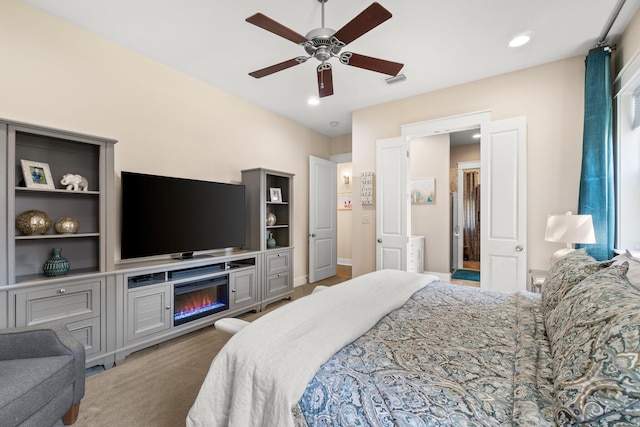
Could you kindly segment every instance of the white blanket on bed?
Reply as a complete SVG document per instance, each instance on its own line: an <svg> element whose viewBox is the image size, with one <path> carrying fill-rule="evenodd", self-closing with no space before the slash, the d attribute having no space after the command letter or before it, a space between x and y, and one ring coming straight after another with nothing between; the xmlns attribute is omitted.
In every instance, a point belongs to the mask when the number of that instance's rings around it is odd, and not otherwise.
<svg viewBox="0 0 640 427"><path fill-rule="evenodd" d="M186 421L187 427L205 426L280 427L293 426L291 408L297 404L307 385L321 365L340 349L373 327L383 316L400 307L419 289L438 278L434 276L391 270L385 270L367 274L295 301L261 317L232 337L215 358Z"/></svg>

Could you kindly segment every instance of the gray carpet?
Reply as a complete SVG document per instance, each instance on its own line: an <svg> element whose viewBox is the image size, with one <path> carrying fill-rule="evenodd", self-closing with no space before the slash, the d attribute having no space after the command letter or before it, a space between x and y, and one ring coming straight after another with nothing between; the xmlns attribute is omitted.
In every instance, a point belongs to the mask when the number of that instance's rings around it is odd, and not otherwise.
<svg viewBox="0 0 640 427"><path fill-rule="evenodd" d="M116 367L90 376L86 379L86 393L81 403L79 417L74 426L79 427L113 426L160 427L184 426L186 416L197 394L211 362L217 353L231 336L212 327L208 327L203 329L132 354ZM336 276L320 282L295 288L293 299L308 295L316 285L330 286L344 281L349 278ZM250 321L290 301L284 300L270 305L261 313L248 313L239 317Z"/></svg>

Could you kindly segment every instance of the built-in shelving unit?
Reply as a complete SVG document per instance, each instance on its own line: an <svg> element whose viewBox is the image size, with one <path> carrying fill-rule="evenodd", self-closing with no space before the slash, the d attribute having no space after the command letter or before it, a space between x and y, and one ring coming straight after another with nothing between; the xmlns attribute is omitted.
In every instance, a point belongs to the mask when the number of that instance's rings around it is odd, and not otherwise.
<svg viewBox="0 0 640 427"><path fill-rule="evenodd" d="M9 226L7 230L8 240L7 275L4 283L8 285L48 279L42 272L42 267L51 254L53 247L62 248L62 255L71 262L70 277L105 271L112 265L111 255L107 253L107 246L112 247L107 229L110 225L106 220L108 206L112 206L113 158L113 140L14 123L2 123L6 137L8 158L7 162L12 173L8 174L8 204ZM45 212L52 221L52 227L44 235L22 235L13 224L19 215L27 210L39 210ZM50 168L53 188L34 188L26 186L21 159L45 164ZM67 191L60 182L63 175L68 173L78 174L86 178L89 184L88 191ZM76 217L80 225L76 234L57 234L54 225L56 220L66 216Z"/></svg>
<svg viewBox="0 0 640 427"><path fill-rule="evenodd" d="M242 170L242 181L246 190L247 241L248 247L257 250L263 251L264 263L262 282L262 308L270 303L286 297L290 297L293 291L293 174L261 168ZM275 215L275 223L271 224L267 221L269 214ZM276 241L274 246L269 245L269 235ZM280 196L276 200L273 196L274 192Z"/></svg>
<svg viewBox="0 0 640 427"><path fill-rule="evenodd" d="M104 364L107 351L107 301L109 272L113 270L114 231L114 148L115 140L10 121L0 119L0 162L8 173L0 175L0 199L6 202L0 214L0 220L4 225L0 231L0 240L4 246L0 256L0 328L54 322L63 322L75 337L85 345L87 365ZM16 220L20 214L32 210L44 211L52 222L51 228L42 235L25 235L16 227ZM52 248L61 248L63 257L70 261L70 271L64 276L48 277L43 274L43 266L52 255ZM36 186L28 185L23 170L23 159L33 165L44 165L51 175L45 175L47 182ZM82 175L88 182L88 191L71 191L59 182L66 173ZM58 234L55 230L55 222L62 217L73 217L80 223L76 234Z"/></svg>

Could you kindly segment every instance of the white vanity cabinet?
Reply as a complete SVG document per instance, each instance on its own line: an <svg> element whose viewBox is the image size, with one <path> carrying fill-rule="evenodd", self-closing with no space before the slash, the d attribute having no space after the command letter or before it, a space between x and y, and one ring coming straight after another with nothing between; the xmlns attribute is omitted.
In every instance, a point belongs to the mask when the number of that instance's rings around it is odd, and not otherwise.
<svg viewBox="0 0 640 427"><path fill-rule="evenodd" d="M410 243L409 270L411 272L424 273L425 242L425 236L411 236Z"/></svg>

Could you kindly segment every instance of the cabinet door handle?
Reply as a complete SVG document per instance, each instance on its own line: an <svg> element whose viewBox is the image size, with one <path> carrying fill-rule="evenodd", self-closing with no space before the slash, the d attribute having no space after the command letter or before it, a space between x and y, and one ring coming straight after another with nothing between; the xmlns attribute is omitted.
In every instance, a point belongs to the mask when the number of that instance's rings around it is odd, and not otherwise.
<svg viewBox="0 0 640 427"><path fill-rule="evenodd" d="M166 306L165 309L169 310L171 307L170 306Z"/></svg>
<svg viewBox="0 0 640 427"><path fill-rule="evenodd" d="M66 289L65 288L61 288L58 292L61 294L62 294L66 293Z"/></svg>

